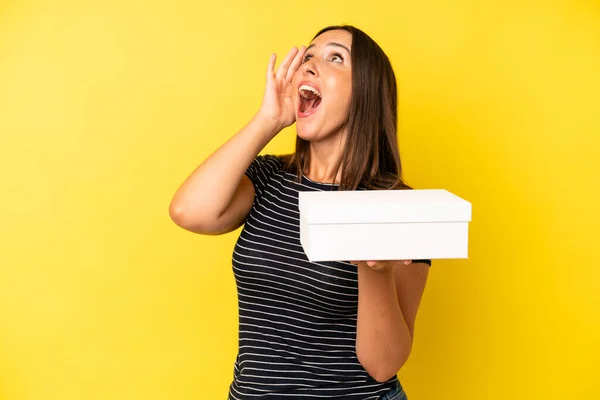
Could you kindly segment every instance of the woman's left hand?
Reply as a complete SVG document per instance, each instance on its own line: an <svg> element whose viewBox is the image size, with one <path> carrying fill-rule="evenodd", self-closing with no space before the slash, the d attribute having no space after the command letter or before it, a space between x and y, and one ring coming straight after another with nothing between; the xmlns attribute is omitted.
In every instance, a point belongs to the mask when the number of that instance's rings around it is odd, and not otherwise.
<svg viewBox="0 0 600 400"><path fill-rule="evenodd" d="M397 266L406 266L411 264L413 262L410 260L397 260L385 261L379 260L381 261L351 261L351 263L360 266L366 266L370 268L375 271L384 272L392 269Z"/></svg>

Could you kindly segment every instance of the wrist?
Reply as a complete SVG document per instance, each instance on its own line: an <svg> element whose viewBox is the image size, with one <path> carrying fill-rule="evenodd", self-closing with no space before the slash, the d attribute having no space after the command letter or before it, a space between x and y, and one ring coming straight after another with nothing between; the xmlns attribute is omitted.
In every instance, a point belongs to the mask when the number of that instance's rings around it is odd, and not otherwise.
<svg viewBox="0 0 600 400"><path fill-rule="evenodd" d="M282 128L280 122L273 118L264 115L259 112L252 118L251 123L255 125L258 130L265 135L270 139L276 136Z"/></svg>
<svg viewBox="0 0 600 400"><path fill-rule="evenodd" d="M363 293L367 291L374 293L372 290L382 295L388 290L392 291L395 287L394 270L392 269L376 270L366 265L366 263L358 266L358 271L359 292L362 288Z"/></svg>
<svg viewBox="0 0 600 400"><path fill-rule="evenodd" d="M393 265L390 263L379 263L372 266L368 265L367 262L362 262L358 264L359 271L361 271L365 274L376 276L380 278L384 278L388 276L393 276Z"/></svg>

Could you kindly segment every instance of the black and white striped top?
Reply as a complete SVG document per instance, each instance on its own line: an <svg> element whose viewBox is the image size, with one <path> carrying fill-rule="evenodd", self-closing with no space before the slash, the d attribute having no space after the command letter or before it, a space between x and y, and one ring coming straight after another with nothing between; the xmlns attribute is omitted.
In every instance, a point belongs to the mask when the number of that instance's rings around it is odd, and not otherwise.
<svg viewBox="0 0 600 400"><path fill-rule="evenodd" d="M309 262L300 244L298 200L299 191L337 190L337 186L317 183L303 177L301 183L295 182L295 176L282 170L282 163L276 156L258 156L249 168L246 174L254 184L256 193L255 202L234 249L233 258L233 269L237 285L239 308L239 351L234 367L234 378L229 390L229 400L264 399L292 399L315 400L319 399L374 400L389 391L397 376L382 384L371 378L358 361L355 349L358 297L357 266L346 262Z"/></svg>

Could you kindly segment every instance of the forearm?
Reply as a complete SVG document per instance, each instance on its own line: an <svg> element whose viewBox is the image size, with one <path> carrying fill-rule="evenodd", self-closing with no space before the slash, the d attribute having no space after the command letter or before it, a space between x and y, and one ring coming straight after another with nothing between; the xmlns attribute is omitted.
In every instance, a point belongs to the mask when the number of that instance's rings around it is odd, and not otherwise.
<svg viewBox="0 0 600 400"><path fill-rule="evenodd" d="M247 169L257 155L264 147L277 133L274 125L263 120L259 116L255 116L247 125L212 154L188 177L177 191L171 203L172 212L179 215L185 215L193 219L202 213L203 218L217 218L223 214L231 202L237 190L241 179Z"/></svg>
<svg viewBox="0 0 600 400"><path fill-rule="evenodd" d="M359 299L357 323L357 334L356 349L359 361L371 376L379 381L385 381L394 375L408 359L412 345L412 338L401 309L398 303L393 268L385 271L377 271L363 264L358 266L358 281Z"/></svg>

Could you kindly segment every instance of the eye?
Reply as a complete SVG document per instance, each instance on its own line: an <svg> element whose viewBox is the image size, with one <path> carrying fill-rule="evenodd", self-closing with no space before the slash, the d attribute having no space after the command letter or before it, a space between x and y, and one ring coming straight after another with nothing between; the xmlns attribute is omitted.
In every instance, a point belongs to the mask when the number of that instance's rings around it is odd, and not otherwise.
<svg viewBox="0 0 600 400"><path fill-rule="evenodd" d="M304 63L310 60L311 57L312 59L312 54L308 53L306 53L303 58L302 61L302 63Z"/></svg>
<svg viewBox="0 0 600 400"><path fill-rule="evenodd" d="M330 56L330 61L334 62L339 63L343 62L344 58L343 57L340 53L335 53Z"/></svg>

